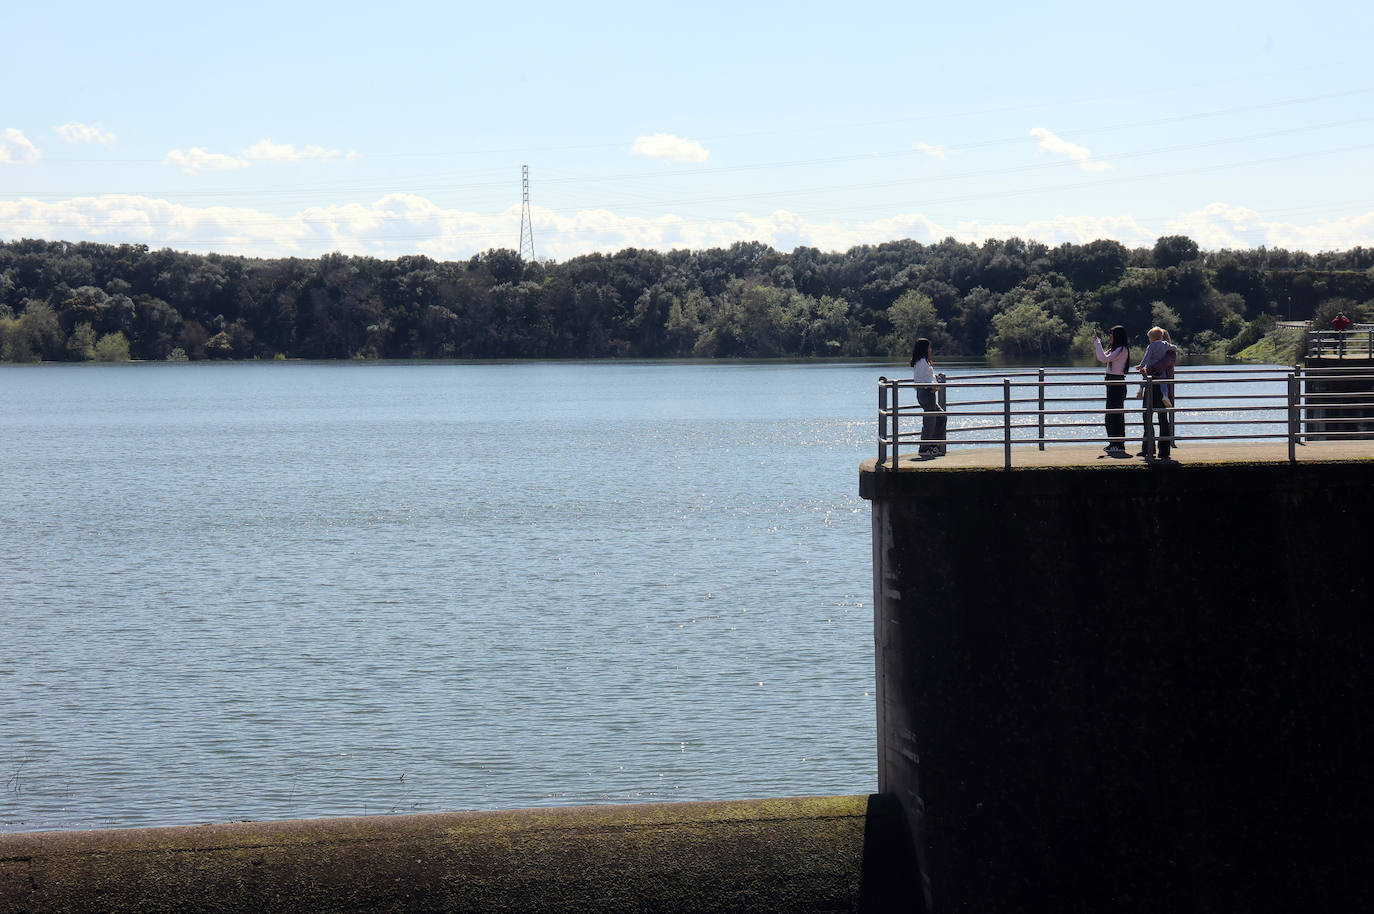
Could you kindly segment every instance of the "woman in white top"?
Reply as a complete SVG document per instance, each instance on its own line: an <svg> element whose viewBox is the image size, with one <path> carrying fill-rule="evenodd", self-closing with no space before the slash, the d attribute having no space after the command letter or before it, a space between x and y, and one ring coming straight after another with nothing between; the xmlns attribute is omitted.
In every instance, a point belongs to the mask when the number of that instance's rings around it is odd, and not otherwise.
<svg viewBox="0 0 1374 914"><path fill-rule="evenodd" d="M946 426L947 418L937 399L935 383L944 381L943 375L936 375L930 360L930 342L926 337L915 340L910 363L914 370L913 379L918 383L917 394L918 400L924 412L922 424L920 456L930 458L946 454Z"/></svg>
<svg viewBox="0 0 1374 914"><path fill-rule="evenodd" d="M1125 372L1129 357L1128 337L1124 326L1118 325L1111 328L1111 350L1105 350L1099 335L1094 337L1095 353L1097 360L1106 364L1106 412L1104 419L1109 442L1105 450L1107 454L1116 457L1130 456L1125 448L1125 424L1124 405L1127 391Z"/></svg>

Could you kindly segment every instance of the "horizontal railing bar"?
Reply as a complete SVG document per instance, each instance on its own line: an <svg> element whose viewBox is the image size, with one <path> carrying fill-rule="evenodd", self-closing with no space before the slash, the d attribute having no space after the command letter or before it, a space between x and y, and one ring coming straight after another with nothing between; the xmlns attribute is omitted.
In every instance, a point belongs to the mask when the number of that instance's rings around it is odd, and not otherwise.
<svg viewBox="0 0 1374 914"><path fill-rule="evenodd" d="M1352 367L1321 367L1315 366L1302 369L1302 375L1307 376L1317 375L1322 376L1340 376L1363 377L1369 371L1362 366L1358 368Z"/></svg>
<svg viewBox="0 0 1374 914"><path fill-rule="evenodd" d="M1226 419L1214 418L1205 420L1197 419L1183 419L1175 418L1171 424L1176 425L1199 426L1217 426L1240 425L1252 426L1257 425L1284 425L1288 424L1288 417L1266 418Z"/></svg>
<svg viewBox="0 0 1374 914"><path fill-rule="evenodd" d="M1271 434L1253 434L1205 435L1171 436L1156 435L1155 441L1167 440L1171 442L1181 441L1188 442L1256 440L1281 441L1284 436L1278 436ZM1043 437L1026 436L1013 438L1012 445L1041 444L1100 444L1103 439L1099 436ZM926 439L923 443L945 444L952 447L962 447L966 445L1003 445L1004 439L1000 437L992 438ZM1353 437L1359 433L1341 432L1332 432L1326 437ZM910 438L902 437L901 444L916 444L924 441L918 437Z"/></svg>
<svg viewBox="0 0 1374 914"><path fill-rule="evenodd" d="M1177 374L1190 375L1241 376L1245 379L1272 377L1284 377L1294 369L1290 366L1273 368L1179 365L1174 368ZM1039 371L1015 372L969 372L949 376L972 380L994 379L999 382L1006 378L1017 384L1040 383ZM1044 383L1055 383L1056 379L1085 377L1102 378L1107 373L1100 367L1096 369L1045 369ZM1307 370L1333 373L1342 373L1366 370L1361 366L1314 367ZM922 383L907 375L884 377L888 383ZM1130 366L1127 373L1137 371L1136 366Z"/></svg>
<svg viewBox="0 0 1374 914"><path fill-rule="evenodd" d="M1285 377L1291 368L1261 368L1246 366L1180 366L1176 371L1191 374L1244 374L1248 377L1265 376ZM1000 382L1004 378L1011 379L1013 384L1026 383L1038 383L1039 370L1024 371L996 372L960 374L958 378L969 379L995 379ZM1105 373L1102 368L1089 369L1045 369L1045 383L1052 383L1055 378L1083 376L1101 378ZM889 380L916 383L909 378L894 378ZM1021 378L1032 379L1026 382L1017 381ZM1341 369L1323 369L1337 371Z"/></svg>
<svg viewBox="0 0 1374 914"><path fill-rule="evenodd" d="M1288 405L1283 402L1268 404L1240 404L1212 407L1197 405L1195 401L1186 401L1187 405L1168 407L1155 407L1156 411L1175 413L1187 412L1200 414L1209 413L1271 411L1286 410ZM1110 410L1104 408L1092 409L1068 409L1022 410L1017 414L1032 416L1133 414L1139 412L1143 408L1139 405ZM903 406L896 410L889 409L880 411L880 415L891 417L918 418L926 414L919 406ZM981 417L996 416L997 412L959 409L946 409L943 414L951 418L958 416ZM1362 407L1374 410L1374 401L1341 405L1338 409L1347 410ZM960 403L960 407L975 404Z"/></svg>
<svg viewBox="0 0 1374 914"><path fill-rule="evenodd" d="M1185 413L1199 415L1216 413L1221 414L1243 412L1266 412L1287 411L1287 404L1262 405L1233 405L1211 410L1193 405L1182 407L1155 407L1152 411L1170 414ZM1026 410L1018 412L1019 416L1035 416L1118 415L1130 415L1141 411L1141 407L1124 407L1116 410L1097 409L1067 410ZM939 413L950 419L959 417L980 418L994 417L999 414L989 411L946 410ZM927 414L919 408L909 411L903 406L900 416L911 418L919 418Z"/></svg>
<svg viewBox="0 0 1374 914"><path fill-rule="evenodd" d="M1343 440L1368 441L1370 437L1370 433L1366 432L1351 432L1332 431L1324 432L1308 433L1304 435L1305 439L1311 441L1334 441Z"/></svg>
<svg viewBox="0 0 1374 914"><path fill-rule="evenodd" d="M1286 378L1286 373L1263 377L1211 377L1189 372L1177 374L1172 378L1154 380L1183 384L1236 384L1261 382L1280 383ZM1046 387L1050 388L1083 387L1090 383L1097 384L1117 383L1130 384L1143 382L1143 377L1134 372L1121 379L1107 379L1100 374L1092 376L1091 381L1058 381L1047 378L1043 383L1036 380L1019 381L1011 380L1013 389ZM890 379L887 384L905 389L923 387L938 388L943 387L1002 388L1001 381L982 381L970 376L957 376L942 382L920 382L910 379ZM1356 380L1374 379L1374 374L1367 376L1341 373L1341 376ZM1304 377L1310 373L1305 370Z"/></svg>

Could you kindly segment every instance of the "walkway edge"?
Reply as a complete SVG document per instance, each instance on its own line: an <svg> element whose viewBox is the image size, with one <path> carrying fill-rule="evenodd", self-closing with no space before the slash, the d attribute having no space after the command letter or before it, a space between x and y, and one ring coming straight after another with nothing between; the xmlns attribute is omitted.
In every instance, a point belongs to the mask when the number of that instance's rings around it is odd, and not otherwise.
<svg viewBox="0 0 1374 914"><path fill-rule="evenodd" d="M894 799L863 795L696 803L606 806L237 823L204 826L0 835L0 912L294 912L479 911L488 912L603 911L782 912L802 910L883 911L914 897L899 882L911 869L903 855L904 821Z"/></svg>

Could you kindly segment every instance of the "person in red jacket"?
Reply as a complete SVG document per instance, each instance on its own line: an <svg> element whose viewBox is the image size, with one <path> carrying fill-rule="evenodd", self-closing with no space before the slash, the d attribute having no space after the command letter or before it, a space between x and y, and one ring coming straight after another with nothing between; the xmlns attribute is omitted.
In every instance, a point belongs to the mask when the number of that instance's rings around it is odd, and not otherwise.
<svg viewBox="0 0 1374 914"><path fill-rule="evenodd" d="M1332 329L1340 334L1337 338L1338 357L1343 358L1346 346L1345 335L1352 325L1350 318L1341 310L1331 321Z"/></svg>

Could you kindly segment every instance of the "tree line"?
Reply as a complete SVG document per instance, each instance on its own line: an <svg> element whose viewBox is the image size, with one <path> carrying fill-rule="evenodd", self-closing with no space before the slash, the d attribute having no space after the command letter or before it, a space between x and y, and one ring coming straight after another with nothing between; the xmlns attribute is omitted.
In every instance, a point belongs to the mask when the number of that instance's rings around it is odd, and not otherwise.
<svg viewBox="0 0 1374 914"><path fill-rule="evenodd" d="M914 337L928 336L942 355L1053 359L1087 350L1093 333L1120 323L1137 339L1152 325L1163 326L1190 351L1234 355L1282 319L1327 321L1339 309L1359 320L1374 320L1374 247L1316 254L1267 248L1205 252L1186 236L1166 236L1152 247L1131 249L1111 240L1051 246L1015 238L976 243L895 241L831 253L804 246L787 253L753 241L700 251L631 249L556 261L525 261L512 250L494 249L460 262L411 255L389 260L333 253L317 258L252 258L123 245L26 239L0 243L0 360L360 359L893 357L906 354Z"/></svg>

